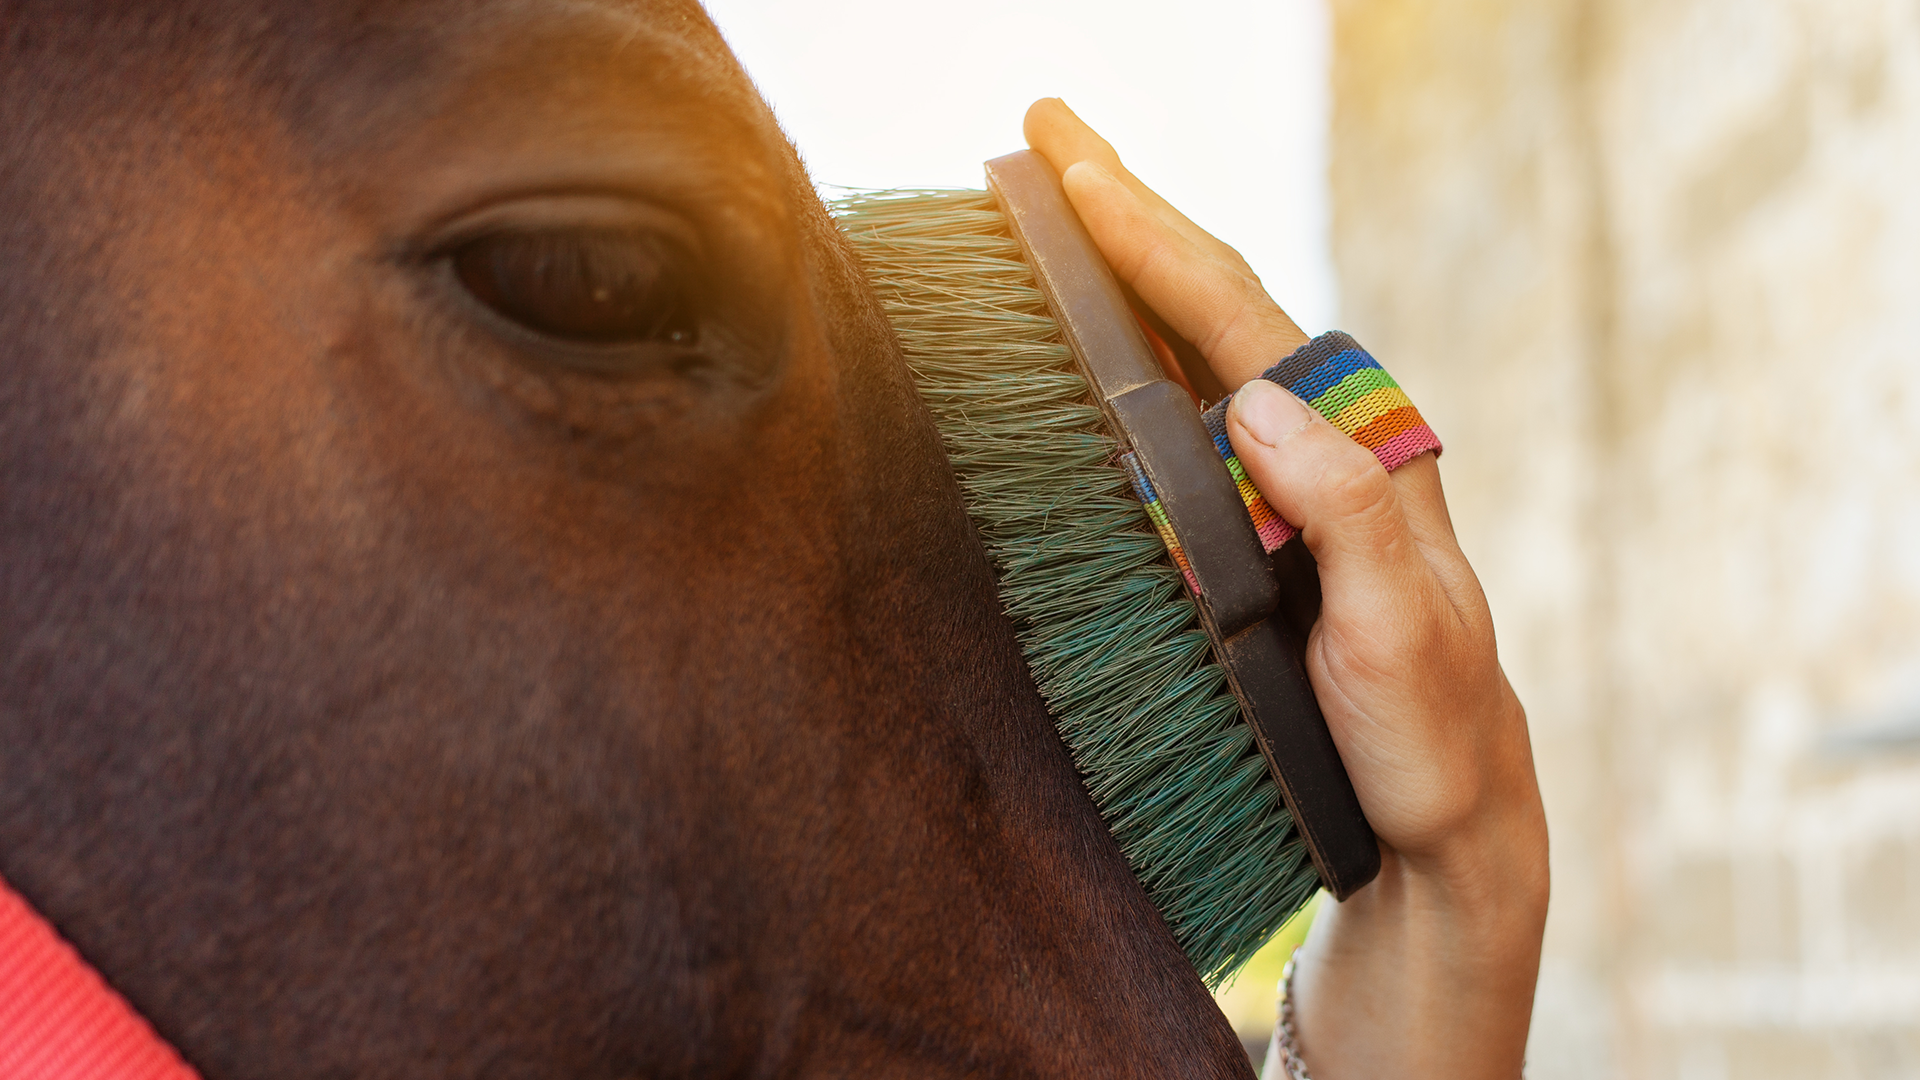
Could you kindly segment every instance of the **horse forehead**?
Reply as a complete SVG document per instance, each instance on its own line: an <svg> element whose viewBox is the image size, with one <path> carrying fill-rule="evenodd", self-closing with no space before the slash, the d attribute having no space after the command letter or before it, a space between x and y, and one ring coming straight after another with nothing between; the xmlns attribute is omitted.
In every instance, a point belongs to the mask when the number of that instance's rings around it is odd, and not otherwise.
<svg viewBox="0 0 1920 1080"><path fill-rule="evenodd" d="M8 247L34 248L52 277L88 277L101 257L152 261L151 252L130 243L124 223L169 220L190 230L210 225L244 248L290 230L397 234L409 228L408 213L479 170L510 186L506 158L521 162L524 187L565 186L585 173L670 180L653 193L728 187L732 201L772 230L811 247L817 228L792 238L793 215L818 216L811 186L778 125L702 8L689 0L402 0L387 4L181 0L121 10L107 1L91 14L49 3L37 20L28 4L18 33L0 39L0 176L41 224L0 238Z"/></svg>
<svg viewBox="0 0 1920 1080"><path fill-rule="evenodd" d="M625 3L596 0L496 0L475 5L438 0L413 0L397 14L334 13L319 48L300 22L311 16L299 10L278 30L290 115L315 127L314 135L337 137L351 146L378 140L385 127L400 126L453 94L472 106L513 109L541 102L628 104L642 109L675 110L777 137L771 114L701 7L672 0Z"/></svg>
<svg viewBox="0 0 1920 1080"><path fill-rule="evenodd" d="M377 5L281 0L264 5L236 0L189 0L127 7L107 0L91 13L82 4L23 4L13 20L19 31L0 39L0 83L9 84L0 108L14 134L72 112L177 118L180 99L217 100L234 116L276 114L310 142L360 146L419 114L439 93L529 97L617 89L605 75L616 70L627 89L646 88L654 101L728 119L777 136L777 124L702 8L692 0L406 0Z"/></svg>

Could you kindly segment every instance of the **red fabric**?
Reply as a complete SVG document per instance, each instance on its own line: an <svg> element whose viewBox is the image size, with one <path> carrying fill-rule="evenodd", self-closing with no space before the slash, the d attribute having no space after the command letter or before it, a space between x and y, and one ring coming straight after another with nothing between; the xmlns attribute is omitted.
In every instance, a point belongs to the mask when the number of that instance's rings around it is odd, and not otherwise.
<svg viewBox="0 0 1920 1080"><path fill-rule="evenodd" d="M198 1080L198 1075L151 1027L24 899L0 880L0 1080Z"/></svg>

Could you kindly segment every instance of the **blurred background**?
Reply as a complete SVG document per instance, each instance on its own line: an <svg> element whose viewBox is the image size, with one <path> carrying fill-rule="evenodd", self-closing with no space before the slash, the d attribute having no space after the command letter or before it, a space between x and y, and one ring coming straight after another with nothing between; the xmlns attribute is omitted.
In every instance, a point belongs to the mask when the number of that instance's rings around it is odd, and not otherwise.
<svg viewBox="0 0 1920 1080"><path fill-rule="evenodd" d="M1527 707L1553 835L1554 894L1529 1055L1532 1080L1920 1077L1920 4L1912 0L1194 0L1176 5L982 0L968 7L712 0L711 8L822 183L979 186L978 162L1020 146L1019 116L1032 98L1058 94L1113 140L1136 173L1242 251L1306 330L1349 329L1391 368L1447 442L1443 468L1457 528L1492 600L1506 666ZM1271 1023L1273 952L1221 998L1251 1041Z"/></svg>

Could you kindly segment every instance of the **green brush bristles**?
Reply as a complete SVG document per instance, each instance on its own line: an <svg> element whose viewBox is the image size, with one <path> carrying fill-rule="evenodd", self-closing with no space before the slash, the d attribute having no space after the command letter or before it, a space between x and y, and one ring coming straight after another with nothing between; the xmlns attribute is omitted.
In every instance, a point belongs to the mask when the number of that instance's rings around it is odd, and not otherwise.
<svg viewBox="0 0 1920 1080"><path fill-rule="evenodd" d="M1028 666L1118 844L1202 978L1214 986L1225 980L1312 896L1319 882L1198 622L1196 610L1117 461L1117 448L991 195L976 191L918 191L852 196L833 205L882 300L965 493L967 508L997 568L1001 599L1017 629Z"/></svg>

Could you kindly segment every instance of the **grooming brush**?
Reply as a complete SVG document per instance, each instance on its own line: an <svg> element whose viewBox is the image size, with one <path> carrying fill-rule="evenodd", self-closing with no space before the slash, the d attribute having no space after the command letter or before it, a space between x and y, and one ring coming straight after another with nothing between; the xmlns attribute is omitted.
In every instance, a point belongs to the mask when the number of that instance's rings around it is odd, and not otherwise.
<svg viewBox="0 0 1920 1080"><path fill-rule="evenodd" d="M1379 872L1379 850L1317 705L1304 668L1305 642L1320 603L1316 567L1297 538L1269 552L1286 526L1260 501L1219 433L1211 433L1188 386L1218 387L1193 351L1118 282L1070 205L1050 164L1025 150L986 163L987 191L900 191L851 196L833 205L886 309L998 575L999 595L1053 719L1120 848L1200 975L1211 986L1224 981L1322 886L1343 899Z"/></svg>

